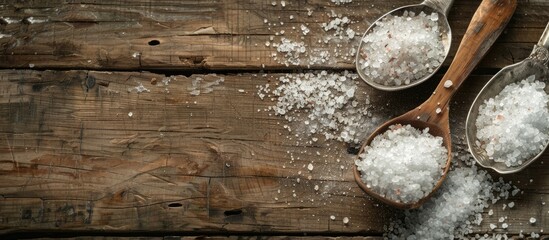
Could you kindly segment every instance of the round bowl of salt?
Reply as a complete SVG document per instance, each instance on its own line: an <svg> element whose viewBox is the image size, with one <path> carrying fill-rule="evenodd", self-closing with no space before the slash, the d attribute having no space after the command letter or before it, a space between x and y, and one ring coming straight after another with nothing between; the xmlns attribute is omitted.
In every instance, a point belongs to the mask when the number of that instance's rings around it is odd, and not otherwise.
<svg viewBox="0 0 549 240"><path fill-rule="evenodd" d="M484 167L491 168L500 173L505 174L518 172L526 167L542 155L549 143L549 22L544 33L529 57L518 63L505 67L490 79L476 97L469 111L466 122L466 136L470 152L479 164Z"/></svg>
<svg viewBox="0 0 549 240"><path fill-rule="evenodd" d="M446 58L450 49L451 41L451 29L446 17L453 0L425 0L423 3L400 7L387 13L375 21L367 30L361 40L356 57L356 68L359 75L366 83L377 89L388 91L402 90L420 84L432 76L440 67Z"/></svg>

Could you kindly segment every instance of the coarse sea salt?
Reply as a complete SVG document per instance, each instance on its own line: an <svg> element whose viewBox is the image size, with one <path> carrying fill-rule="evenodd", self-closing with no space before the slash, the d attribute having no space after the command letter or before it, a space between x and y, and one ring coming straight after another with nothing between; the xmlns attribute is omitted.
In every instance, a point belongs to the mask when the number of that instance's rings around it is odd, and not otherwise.
<svg viewBox="0 0 549 240"><path fill-rule="evenodd" d="M492 180L491 176L484 170L478 170L474 164L472 167L459 167L449 171L447 178L443 183L441 187L433 197L418 209L405 211L405 216L404 220L398 220L390 224L385 235L388 239L406 239L410 240L437 239L468 239L473 232L473 225L479 225L483 220L482 213L484 208L496 202L502 198L507 198L512 185L501 180L497 181ZM492 230L498 227L495 223L489 225ZM504 239L495 236L494 239ZM483 238L478 239L493 239L488 237Z"/></svg>
<svg viewBox="0 0 549 240"><path fill-rule="evenodd" d="M443 141L441 137L436 137L428 133L428 128L421 130L415 128L409 125L391 125L388 130L374 138L370 145L365 147L363 152L355 162L362 175L362 179L368 187L380 195L392 200L404 203L411 203L415 202L429 194L443 173L443 169L447 160L447 149L442 145Z"/></svg>
<svg viewBox="0 0 549 240"><path fill-rule="evenodd" d="M359 70L368 78L374 82L388 86L396 86L407 85L416 81L434 72L444 60L445 52L438 23L438 13L433 13L428 15L421 11L417 16L414 12L405 11L402 16L389 15L376 24L371 32L362 39L363 43L362 47L359 51Z"/></svg>
<svg viewBox="0 0 549 240"><path fill-rule="evenodd" d="M332 139L355 144L364 139L368 130L374 127L371 115L368 95L360 104L355 97L358 76L347 71L339 73L329 73L325 70L298 74L288 74L280 77L278 87L271 89L269 84L259 87L258 95L261 99L271 94L276 97L276 105L269 107L277 115L284 116L287 121L302 124L296 131L304 136L322 135L327 139ZM288 131L293 131L289 126Z"/></svg>
<svg viewBox="0 0 549 240"><path fill-rule="evenodd" d="M526 160L531 158L539 153L544 149L549 140L549 111L547 105L549 101L549 97L544 90L546 84L541 81L536 81L534 76L531 76L526 79L518 83L513 83L507 86L496 96L485 101L479 108L479 113L475 124L477 128L477 146L485 150L488 157L497 162L505 163L508 167L521 165Z"/></svg>

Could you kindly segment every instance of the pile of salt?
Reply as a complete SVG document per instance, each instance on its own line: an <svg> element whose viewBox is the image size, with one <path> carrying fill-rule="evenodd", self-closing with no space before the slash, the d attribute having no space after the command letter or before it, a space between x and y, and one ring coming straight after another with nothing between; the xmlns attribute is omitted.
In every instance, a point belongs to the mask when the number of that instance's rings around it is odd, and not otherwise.
<svg viewBox="0 0 549 240"><path fill-rule="evenodd" d="M382 196L392 200L404 203L411 203L416 202L430 193L442 175L444 166L447 160L447 150L442 144L443 141L441 137L436 137L428 133L428 129L419 130L409 125L393 125L385 132L375 137L369 146L366 146L363 153L358 157L361 159L355 162L362 175L362 180L366 183L368 187Z"/></svg>
<svg viewBox="0 0 549 240"><path fill-rule="evenodd" d="M479 108L479 112L476 122L477 132L476 136L478 140L475 144L486 151L487 156L497 162L504 162L508 167L521 165L526 160L531 158L544 149L549 140L549 111L547 105L549 101L549 97L544 90L546 83L539 81L535 81L535 76L531 76L519 83L514 83L507 86L496 96L485 101Z"/></svg>
<svg viewBox="0 0 549 240"><path fill-rule="evenodd" d="M384 18L374 26L373 31L363 38L363 46L359 51L360 57L358 70L363 72L365 76L376 83L388 86L394 86L407 85L428 75L434 72L444 60L445 52L438 23L439 16L436 12L428 15L423 12L417 15L413 12L405 11L402 16L398 16L390 15Z"/></svg>

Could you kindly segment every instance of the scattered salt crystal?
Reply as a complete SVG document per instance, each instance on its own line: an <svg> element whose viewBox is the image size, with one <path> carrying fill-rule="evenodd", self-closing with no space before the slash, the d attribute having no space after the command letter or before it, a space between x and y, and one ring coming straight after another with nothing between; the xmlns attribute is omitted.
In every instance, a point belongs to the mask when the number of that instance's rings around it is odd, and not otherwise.
<svg viewBox="0 0 549 240"><path fill-rule="evenodd" d="M490 226L490 230L491 228L492 230L496 228L498 226L496 224L492 224L492 223L488 226Z"/></svg>
<svg viewBox="0 0 549 240"><path fill-rule="evenodd" d="M133 112L129 112L128 115L130 117L134 116L133 115Z"/></svg>
<svg viewBox="0 0 549 240"><path fill-rule="evenodd" d="M513 202L511 202L508 204L509 208L513 208L515 205L515 203Z"/></svg>
<svg viewBox="0 0 549 240"><path fill-rule="evenodd" d="M243 89L238 89L238 92L243 93L246 91Z"/></svg>
<svg viewBox="0 0 549 240"><path fill-rule="evenodd" d="M493 181L488 173L484 170L480 170L474 165L470 167L459 167L449 172L446 180L436 194L419 209L405 211L404 221L398 220L392 223L389 227L388 232L383 236L389 239L472 239L473 227L480 224L483 219L481 214L486 206L504 196L508 196L508 191L512 186L508 183L502 181ZM492 239L487 237L482 239Z"/></svg>
<svg viewBox="0 0 549 240"><path fill-rule="evenodd" d="M344 217L343 219L343 223L346 224L350 223L349 222L349 218L348 217Z"/></svg>
<svg viewBox="0 0 549 240"><path fill-rule="evenodd" d="M362 174L362 179L367 185L371 189L382 196L392 200L404 203L409 203L416 202L431 192L435 184L440 178L445 164L447 160L447 150L442 144L442 138L434 136L428 133L428 129L420 130L416 129L409 125L391 125L388 130L374 138L370 145L365 147L363 152L355 163Z"/></svg>
<svg viewBox="0 0 549 240"><path fill-rule="evenodd" d="M520 192L520 189L514 189L513 191L512 189L511 195L514 196Z"/></svg>
<svg viewBox="0 0 549 240"><path fill-rule="evenodd" d="M507 223L503 223L502 225L502 229L503 227L504 229L508 228L508 224Z"/></svg>
<svg viewBox="0 0 549 240"><path fill-rule="evenodd" d="M434 15L428 16L424 13L416 14L412 12L405 11L402 16L388 15L375 25L371 31L362 39L363 43L362 47L359 51L359 69L366 77L379 84L390 86L394 86L407 85L425 77L435 71L443 62L445 55L445 51L442 42L440 29Z"/></svg>
<svg viewBox="0 0 549 240"><path fill-rule="evenodd" d="M357 84L354 80L358 79L358 76L347 71L339 73L329 73L325 71L310 72L297 74L288 74L279 78L280 85L275 89L270 90L267 86L259 88L258 96L264 95L272 93L276 97L277 103L272 109L276 114L284 116L287 121L298 121L304 123L299 127L304 129L301 133L312 137L313 141L316 136L311 136L318 133L328 139L333 139L350 143L358 143L366 137L368 130L374 128L376 123L372 121L368 95L361 95L366 101L360 104L355 100L357 89ZM302 111L306 111L305 116L300 118L294 115Z"/></svg>
<svg viewBox="0 0 549 240"><path fill-rule="evenodd" d="M500 217L499 220L500 223L505 221L505 218L504 217Z"/></svg>
<svg viewBox="0 0 549 240"><path fill-rule="evenodd" d="M489 216L493 215L493 211L491 208L488 213Z"/></svg>
<svg viewBox="0 0 549 240"><path fill-rule="evenodd" d="M34 68L35 64L30 63L29 66L29 68Z"/></svg>
<svg viewBox="0 0 549 240"><path fill-rule="evenodd" d="M302 23L301 28L300 26L303 35L307 35L310 31L310 29L304 25Z"/></svg>
<svg viewBox="0 0 549 240"><path fill-rule="evenodd" d="M436 108L435 112L438 114L440 114L442 112L441 108Z"/></svg>
<svg viewBox="0 0 549 240"><path fill-rule="evenodd" d="M444 83L444 87L446 88L450 88L453 84L452 80L446 80Z"/></svg>
<svg viewBox="0 0 549 240"><path fill-rule="evenodd" d="M200 76L197 76L193 78L191 82L191 86L187 87L187 91L188 90L190 95L194 96L198 96L202 93L206 94L207 93L213 92L216 86L221 85L221 83L223 83L225 79L222 77L216 79L210 82L208 81L204 78ZM162 81L167 86L167 82Z"/></svg>
<svg viewBox="0 0 549 240"><path fill-rule="evenodd" d="M335 220L337 218L333 215L331 215L330 218L331 220Z"/></svg>
<svg viewBox="0 0 549 240"><path fill-rule="evenodd" d="M279 60L279 63L285 64L286 66L293 65L298 65L302 62L300 56L306 54L306 48L304 42L296 42L286 38L282 38L280 43L273 44L273 47L276 47L277 51L284 54L284 59ZM276 58L276 55L272 56ZM284 33L283 29L281 32Z"/></svg>
<svg viewBox="0 0 549 240"><path fill-rule="evenodd" d="M543 150L549 141L549 111L547 104L549 101L549 97L544 90L546 84L542 81L535 81L535 76L531 76L526 79L518 83L514 83L507 86L496 96L485 101L479 108L479 113L475 124L477 128L477 132L476 136L481 148L485 150L487 156L497 162L505 163L508 167L521 165L524 161L533 157Z"/></svg>
<svg viewBox="0 0 549 240"><path fill-rule="evenodd" d="M337 5L343 4L350 3L353 1L351 0L331 0L331 2L336 4Z"/></svg>
<svg viewBox="0 0 549 240"><path fill-rule="evenodd" d="M532 217L529 219L529 221L532 225L533 224L536 222L536 218Z"/></svg>
<svg viewBox="0 0 549 240"><path fill-rule="evenodd" d="M311 171L312 171L314 167L312 163L309 163L307 167L308 170Z"/></svg>
<svg viewBox="0 0 549 240"><path fill-rule="evenodd" d="M314 188L315 191L318 191L319 190L319 186L317 185L315 185Z"/></svg>

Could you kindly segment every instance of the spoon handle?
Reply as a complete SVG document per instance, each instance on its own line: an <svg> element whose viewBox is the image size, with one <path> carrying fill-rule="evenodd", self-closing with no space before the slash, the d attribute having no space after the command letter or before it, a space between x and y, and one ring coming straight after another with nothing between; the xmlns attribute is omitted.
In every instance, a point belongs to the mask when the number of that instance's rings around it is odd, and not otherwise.
<svg viewBox="0 0 549 240"><path fill-rule="evenodd" d="M517 0L483 0L475 13L459 46L456 54L448 70L437 87L433 95L424 104L426 108L431 109L436 108L436 104L442 109L447 109L448 103L452 96L462 83L472 71L501 33L513 14L517 5ZM447 80L451 80L451 85Z"/></svg>
<svg viewBox="0 0 549 240"><path fill-rule="evenodd" d="M433 8L442 13L446 16L448 15L450 8L452 5L454 1L455 0L424 0L423 4Z"/></svg>
<svg viewBox="0 0 549 240"><path fill-rule="evenodd" d="M540 39L537 44L538 45L535 45L532 52L529 57L529 58L534 59L549 67L549 23L548 23Z"/></svg>
<svg viewBox="0 0 549 240"><path fill-rule="evenodd" d="M547 49L549 49L549 21L538 43L538 45Z"/></svg>

